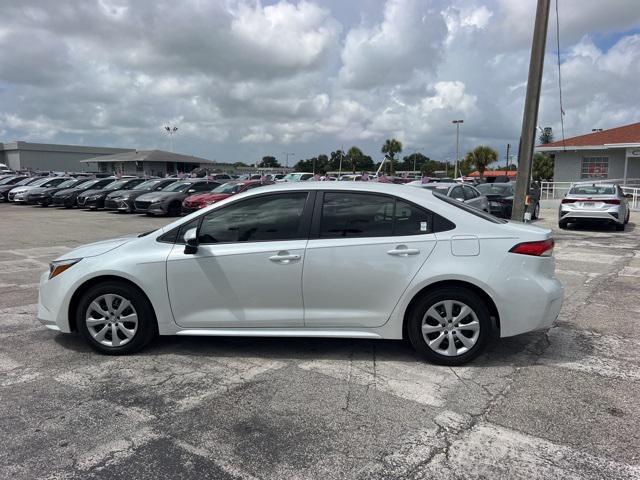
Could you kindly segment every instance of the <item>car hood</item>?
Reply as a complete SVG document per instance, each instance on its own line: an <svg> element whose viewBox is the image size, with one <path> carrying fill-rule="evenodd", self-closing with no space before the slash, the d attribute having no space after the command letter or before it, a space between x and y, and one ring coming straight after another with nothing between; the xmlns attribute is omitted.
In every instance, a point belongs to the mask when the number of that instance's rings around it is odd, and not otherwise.
<svg viewBox="0 0 640 480"><path fill-rule="evenodd" d="M14 185L2 185L4 186L0 186L0 191L4 192L5 191L9 191L15 188L18 188Z"/></svg>
<svg viewBox="0 0 640 480"><path fill-rule="evenodd" d="M82 190L78 188L72 188L68 189L65 189L55 192L55 195L61 195L59 196L70 194L81 192Z"/></svg>
<svg viewBox="0 0 640 480"><path fill-rule="evenodd" d="M158 192L152 192L144 194L138 197L138 200L143 201L149 201L153 203L165 200L174 197L178 197L186 195L180 192L164 192L160 191Z"/></svg>
<svg viewBox="0 0 640 480"><path fill-rule="evenodd" d="M219 193L217 194L205 193L201 193L203 194L198 194L187 197L186 201L193 202L220 201L229 197L232 194L223 194Z"/></svg>
<svg viewBox="0 0 640 480"><path fill-rule="evenodd" d="M133 235L95 242L81 246L66 253L56 259L57 260L61 260L92 257L104 254L129 242L137 238L137 235L133 234Z"/></svg>
<svg viewBox="0 0 640 480"><path fill-rule="evenodd" d="M22 186L11 189L11 192L15 194L20 193L31 190L39 187L30 186L26 185L28 186Z"/></svg>
<svg viewBox="0 0 640 480"><path fill-rule="evenodd" d="M86 197L88 197L92 195L97 194L105 193L104 190L98 189L92 189L90 190L82 191L81 196Z"/></svg>

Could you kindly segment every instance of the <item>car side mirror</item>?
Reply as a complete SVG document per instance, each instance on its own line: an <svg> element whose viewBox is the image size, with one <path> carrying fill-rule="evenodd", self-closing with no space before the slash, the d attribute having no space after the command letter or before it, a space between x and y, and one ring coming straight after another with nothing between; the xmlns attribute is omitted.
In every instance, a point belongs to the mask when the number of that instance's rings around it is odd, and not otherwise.
<svg viewBox="0 0 640 480"><path fill-rule="evenodd" d="M198 248L197 228L190 228L184 235L185 246L184 253L187 254L194 254L197 252Z"/></svg>

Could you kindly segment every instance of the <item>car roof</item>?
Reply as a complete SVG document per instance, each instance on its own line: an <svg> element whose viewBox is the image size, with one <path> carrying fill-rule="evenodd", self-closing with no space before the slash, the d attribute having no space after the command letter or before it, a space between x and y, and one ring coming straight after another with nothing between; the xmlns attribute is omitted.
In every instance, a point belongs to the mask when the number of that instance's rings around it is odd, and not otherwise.
<svg viewBox="0 0 640 480"><path fill-rule="evenodd" d="M577 186L591 186L596 185L594 186L611 187L615 187L619 185L616 183L612 183L592 182L577 182L573 184L572 183L572 187Z"/></svg>

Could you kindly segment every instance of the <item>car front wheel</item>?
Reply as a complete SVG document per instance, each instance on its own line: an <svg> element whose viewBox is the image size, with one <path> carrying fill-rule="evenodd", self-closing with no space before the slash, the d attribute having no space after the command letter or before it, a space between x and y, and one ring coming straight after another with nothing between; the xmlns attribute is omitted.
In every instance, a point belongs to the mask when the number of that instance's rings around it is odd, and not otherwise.
<svg viewBox="0 0 640 480"><path fill-rule="evenodd" d="M143 293L136 288L121 282L105 282L90 288L81 298L77 312L77 328L92 348L102 353L113 355L129 354L137 351L144 347L155 335L157 330L155 317L151 304Z"/></svg>
<svg viewBox="0 0 640 480"><path fill-rule="evenodd" d="M475 293L464 288L440 288L423 296L412 309L408 322L408 336L414 348L425 356L431 362L443 365L452 366L461 365L468 362L480 354L485 347L491 333L491 323L489 311L484 301Z"/></svg>

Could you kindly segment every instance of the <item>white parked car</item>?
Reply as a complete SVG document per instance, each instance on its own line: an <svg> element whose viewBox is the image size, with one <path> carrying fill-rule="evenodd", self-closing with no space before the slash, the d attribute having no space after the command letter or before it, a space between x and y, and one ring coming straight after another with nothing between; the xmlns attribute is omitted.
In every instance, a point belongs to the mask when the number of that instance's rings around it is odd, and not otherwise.
<svg viewBox="0 0 640 480"><path fill-rule="evenodd" d="M501 220L440 194L399 185L361 182L306 182L268 186L230 197L147 234L104 241L80 247L58 258L41 278L38 319L50 329L65 332L79 331L93 348L108 354L127 354L143 347L156 335L320 337L340 337L378 339L407 339L432 362L450 365L464 364L481 352L492 334L507 337L551 326L557 317L563 301L563 288L554 275L553 243L550 230Z"/></svg>

